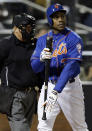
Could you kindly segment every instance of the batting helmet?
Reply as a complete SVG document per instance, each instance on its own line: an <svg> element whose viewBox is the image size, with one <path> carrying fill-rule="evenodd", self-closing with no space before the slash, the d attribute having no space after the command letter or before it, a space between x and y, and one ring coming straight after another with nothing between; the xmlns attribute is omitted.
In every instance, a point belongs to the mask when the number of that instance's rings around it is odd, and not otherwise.
<svg viewBox="0 0 92 131"><path fill-rule="evenodd" d="M52 21L51 15L55 13L56 12L60 11L66 13L66 11L61 4L55 3L57 4L54 4L49 7L48 7L47 11L46 15L47 14L48 23L52 26L53 22Z"/></svg>

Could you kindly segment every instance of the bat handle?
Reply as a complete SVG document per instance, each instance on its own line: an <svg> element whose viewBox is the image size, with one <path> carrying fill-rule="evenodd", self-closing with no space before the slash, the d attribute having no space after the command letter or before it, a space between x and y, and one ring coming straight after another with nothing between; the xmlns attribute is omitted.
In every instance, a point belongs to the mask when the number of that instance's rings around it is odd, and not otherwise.
<svg viewBox="0 0 92 131"><path fill-rule="evenodd" d="M46 105L44 105L43 112L42 120L46 120L47 119L46 116L46 112L45 111ZM47 97L47 86L45 86L45 90L44 99L44 103L46 101Z"/></svg>
<svg viewBox="0 0 92 131"><path fill-rule="evenodd" d="M43 113L42 120L47 120L46 116L46 112L44 111Z"/></svg>

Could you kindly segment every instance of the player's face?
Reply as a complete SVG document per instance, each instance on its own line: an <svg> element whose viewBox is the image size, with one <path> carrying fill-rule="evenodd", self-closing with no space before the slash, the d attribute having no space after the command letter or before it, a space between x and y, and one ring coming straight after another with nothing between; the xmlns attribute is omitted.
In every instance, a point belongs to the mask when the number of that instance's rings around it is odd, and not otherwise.
<svg viewBox="0 0 92 131"><path fill-rule="evenodd" d="M52 16L53 24L53 29L56 30L61 31L65 28L66 22L66 18L65 13L61 12L57 12Z"/></svg>

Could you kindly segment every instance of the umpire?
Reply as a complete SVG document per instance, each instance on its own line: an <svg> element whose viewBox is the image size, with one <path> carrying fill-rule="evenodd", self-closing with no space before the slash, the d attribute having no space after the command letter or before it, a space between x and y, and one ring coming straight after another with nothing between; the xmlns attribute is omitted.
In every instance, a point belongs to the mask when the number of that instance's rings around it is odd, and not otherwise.
<svg viewBox="0 0 92 131"><path fill-rule="evenodd" d="M35 18L32 16L24 13L22 14L16 15L13 20L13 32L9 38L5 38L1 41L0 42L0 63L3 63L0 65L1 67L1 78L0 97L0 112L6 114L7 114L9 122L11 129L11 131L30 131L30 127L32 119L32 115L33 115L35 111L36 99L36 92L34 89L35 86L40 86L39 83L40 77L34 74L31 67L30 62L30 58L32 53L33 53L35 42L34 34L35 22Z"/></svg>

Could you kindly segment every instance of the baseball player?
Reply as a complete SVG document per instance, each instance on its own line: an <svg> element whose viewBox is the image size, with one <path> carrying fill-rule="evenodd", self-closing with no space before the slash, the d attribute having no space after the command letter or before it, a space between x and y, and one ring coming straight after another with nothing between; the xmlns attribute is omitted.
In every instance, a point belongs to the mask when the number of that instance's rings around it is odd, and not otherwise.
<svg viewBox="0 0 92 131"><path fill-rule="evenodd" d="M52 131L55 120L61 109L63 111L65 116L69 122L73 130L74 131L88 131L86 122L85 121L84 102L84 98L81 81L80 81L79 77L80 69L80 63L82 59L82 55L83 43L81 37L74 32L70 29L66 27L66 11L63 7L62 5L56 3L56 4L50 6L47 10L47 16L48 22L52 28L52 30L38 39L36 48L31 58L31 63L32 67L35 72L39 72L43 71L45 67L44 64L46 59L51 59L50 66L50 72L48 80L48 88L47 99L45 103L44 102L44 85L43 85L40 96L38 104L38 120L39 122L38 127L38 131ZM52 46L53 50L51 53L47 47L46 49L46 40L47 36L52 36L53 38L53 42ZM46 105L46 112L47 120L42 120L43 108L44 105Z"/></svg>

